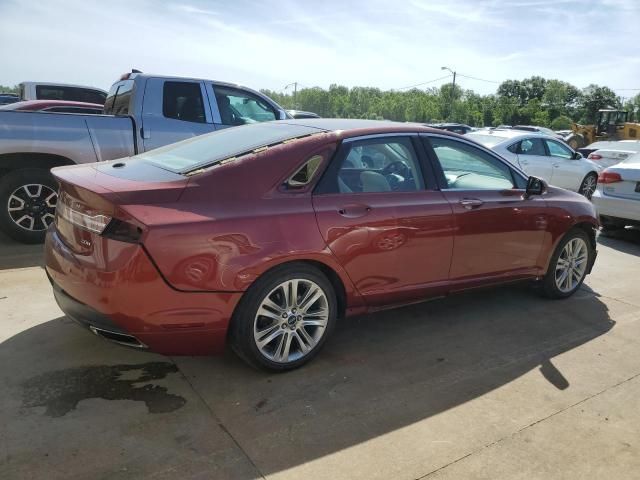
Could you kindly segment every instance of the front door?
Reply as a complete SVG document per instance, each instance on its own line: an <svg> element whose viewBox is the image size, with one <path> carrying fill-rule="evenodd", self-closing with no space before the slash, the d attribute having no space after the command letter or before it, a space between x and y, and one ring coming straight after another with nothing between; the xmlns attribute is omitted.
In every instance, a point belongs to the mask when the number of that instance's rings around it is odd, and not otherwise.
<svg viewBox="0 0 640 480"><path fill-rule="evenodd" d="M508 163L477 147L457 139L430 136L424 137L427 149L432 152L439 174L443 193L451 205L454 213L456 228L450 278L453 284L530 275L537 273L537 261L546 232L547 222L545 201L539 196L525 198L526 178L511 168Z"/></svg>
<svg viewBox="0 0 640 480"><path fill-rule="evenodd" d="M584 177L583 168L583 164L578 160L574 159L574 152L566 146L557 141L549 139L544 139L548 149L552 167L552 176L549 183L559 187L575 191L578 191Z"/></svg>
<svg viewBox="0 0 640 480"><path fill-rule="evenodd" d="M453 223L451 207L441 192L436 190L434 175L423 176L423 166L419 159L423 151L415 136L384 136L345 141L314 193L313 202L319 228L328 246L343 266L359 292L370 306L407 302L419 299L429 294L437 295L447 283L453 245Z"/></svg>

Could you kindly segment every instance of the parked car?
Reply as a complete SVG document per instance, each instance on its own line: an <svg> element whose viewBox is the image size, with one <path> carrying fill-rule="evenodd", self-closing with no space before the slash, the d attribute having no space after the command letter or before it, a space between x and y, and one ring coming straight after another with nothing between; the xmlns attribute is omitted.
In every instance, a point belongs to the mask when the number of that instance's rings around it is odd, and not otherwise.
<svg viewBox="0 0 640 480"><path fill-rule="evenodd" d="M547 135L560 140L564 141L565 136L557 133L551 129L544 127L539 126L523 125L517 125L512 127L511 129L524 131L535 132Z"/></svg>
<svg viewBox="0 0 640 480"><path fill-rule="evenodd" d="M298 367L316 355L341 317L414 302L468 288L523 279L538 280L544 293L553 298L567 298L578 289L595 261L595 229L598 224L592 204L583 197L528 176L494 152L460 136L414 124L357 120L318 119L263 123L222 130L121 160L53 169L61 190L55 221L48 231L45 248L46 267L57 302L66 314L99 335L124 344L168 354L210 354L220 351L228 337L236 353L253 365L280 371Z"/></svg>
<svg viewBox="0 0 640 480"><path fill-rule="evenodd" d="M126 75L112 86L104 106L105 115L78 115L30 112L0 111L0 229L18 241L33 243L43 242L46 229L53 219L57 195L57 184L48 171L54 166L109 160L133 155L218 129L249 123L288 118L284 110L263 94L247 88L216 81L157 76L133 73Z"/></svg>
<svg viewBox="0 0 640 480"><path fill-rule="evenodd" d="M633 225L640 226L640 154L637 153L623 161L602 171L599 178L599 185L592 198L594 204L600 217L603 230L614 230Z"/></svg>
<svg viewBox="0 0 640 480"><path fill-rule="evenodd" d="M76 101L88 103L94 103L103 105L107 96L107 92L98 88L85 86L44 82L30 82L23 82L19 84L20 92L20 98L23 100L57 100Z"/></svg>
<svg viewBox="0 0 640 480"><path fill-rule="evenodd" d="M634 140L612 141L606 141L600 141L594 142L585 147L577 149L584 157L586 157L597 150L605 149L616 150L631 150L635 151L640 152L640 141Z"/></svg>
<svg viewBox="0 0 640 480"><path fill-rule="evenodd" d="M99 114L103 114L103 105L90 103L55 100L29 100L27 101L21 101L0 107L0 111L10 110L17 111L35 111L61 113Z"/></svg>
<svg viewBox="0 0 640 480"><path fill-rule="evenodd" d="M311 112L304 111L298 110L287 110L287 112L291 118L298 119L320 118L321 118L318 114Z"/></svg>
<svg viewBox="0 0 640 480"><path fill-rule="evenodd" d="M469 133L468 137L490 148L522 169L528 174L541 178L556 186L578 192L590 198L597 185L598 172L602 169L597 164L584 158L564 143L547 135L534 132L526 132L515 130L502 130L496 129L489 132Z"/></svg>
<svg viewBox="0 0 640 480"><path fill-rule="evenodd" d="M597 150L589 154L587 158L601 166L603 169L617 164L638 152L638 150L627 150L619 149L621 150L605 149L607 148Z"/></svg>
<svg viewBox="0 0 640 480"><path fill-rule="evenodd" d="M20 97L16 94L10 93L0 93L0 105L6 105L14 103L20 101Z"/></svg>
<svg viewBox="0 0 640 480"><path fill-rule="evenodd" d="M428 126L430 127L448 131L451 132L461 134L463 135L473 130L473 128L469 126L464 124L454 123L441 123L439 124L429 124Z"/></svg>

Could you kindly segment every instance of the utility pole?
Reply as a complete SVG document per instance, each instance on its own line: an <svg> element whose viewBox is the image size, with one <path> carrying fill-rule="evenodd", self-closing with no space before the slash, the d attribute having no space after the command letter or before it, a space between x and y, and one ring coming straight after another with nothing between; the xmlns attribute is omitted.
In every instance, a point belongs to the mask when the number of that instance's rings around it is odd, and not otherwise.
<svg viewBox="0 0 640 480"><path fill-rule="evenodd" d="M298 82L294 82L289 84L284 87L285 90L289 87L293 85L294 87L293 101L293 105L294 109L297 109L297 88Z"/></svg>
<svg viewBox="0 0 640 480"><path fill-rule="evenodd" d="M456 72L448 67L444 66L440 68L442 69L440 70L447 70L452 73L453 77L452 85L450 111L450 117L452 117L454 113L455 90Z"/></svg>

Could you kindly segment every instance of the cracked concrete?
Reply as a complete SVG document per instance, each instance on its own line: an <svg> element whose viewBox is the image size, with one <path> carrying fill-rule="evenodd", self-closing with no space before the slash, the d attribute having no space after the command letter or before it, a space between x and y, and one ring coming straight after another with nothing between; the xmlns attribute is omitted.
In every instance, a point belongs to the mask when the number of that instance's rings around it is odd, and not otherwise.
<svg viewBox="0 0 640 480"><path fill-rule="evenodd" d="M629 238L599 238L599 258L593 273L577 296L565 301L544 301L525 285L478 291L401 309L342 321L321 355L305 369L275 376L250 369L229 352L218 358L177 357L169 358L112 345L73 325L56 307L40 264L40 250L0 239L0 457L0 479L113 478L355 479L564 478L636 478L640 462L640 348L640 288L636 282L640 266L640 244L634 231ZM56 415L46 414L52 404Z"/></svg>

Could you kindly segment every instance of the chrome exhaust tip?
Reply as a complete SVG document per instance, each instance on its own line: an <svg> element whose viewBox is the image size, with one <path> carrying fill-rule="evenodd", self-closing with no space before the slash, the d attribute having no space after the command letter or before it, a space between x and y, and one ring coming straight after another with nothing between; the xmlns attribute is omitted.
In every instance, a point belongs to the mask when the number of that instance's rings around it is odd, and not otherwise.
<svg viewBox="0 0 640 480"><path fill-rule="evenodd" d="M89 328L94 334L111 342L126 346L131 347L138 349L144 349L148 348L145 344L140 341L135 337L131 335L115 332L98 328L94 326L89 326Z"/></svg>

